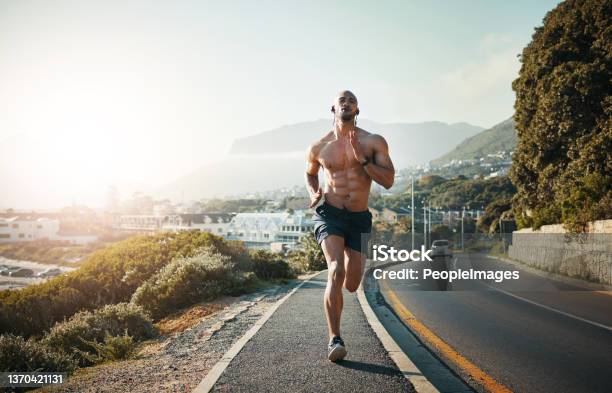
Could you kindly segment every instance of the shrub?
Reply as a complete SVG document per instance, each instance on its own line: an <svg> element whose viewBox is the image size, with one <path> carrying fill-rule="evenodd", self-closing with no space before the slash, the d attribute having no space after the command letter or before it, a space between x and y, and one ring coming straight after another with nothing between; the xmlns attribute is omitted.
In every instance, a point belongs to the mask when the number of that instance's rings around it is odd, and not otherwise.
<svg viewBox="0 0 612 393"><path fill-rule="evenodd" d="M56 277L44 283L31 285L18 291L10 290L0 291L0 333L9 332L27 337L41 334L52 327L55 323L73 315L80 310L93 310L106 305L129 301L136 289L175 258L192 256L202 247L207 246L228 255L235 261L245 257L245 249L239 244L226 241L220 237L204 232L181 232L179 233L162 233L151 236L136 236L109 246L92 254L82 264L80 268L65 275Z"/></svg>
<svg viewBox="0 0 612 393"><path fill-rule="evenodd" d="M289 252L287 258L289 266L294 274L323 270L327 268L325 257L313 234L311 233L301 239L302 250L298 250Z"/></svg>
<svg viewBox="0 0 612 393"><path fill-rule="evenodd" d="M75 356L81 366L89 365L98 361L96 348L90 344L94 342L108 342L107 336L129 335L137 341L153 337L155 333L151 320L142 307L127 302L114 305L108 305L93 312L83 311L76 314L68 320L56 324L41 341L43 345Z"/></svg>
<svg viewBox="0 0 612 393"><path fill-rule="evenodd" d="M240 286L246 282L243 274L235 269L235 263L231 261L230 257L215 253L214 249L208 248L203 248L194 257L178 258L166 266L148 280L136 290L132 298L132 302L141 306L157 319L176 311L181 308L202 301L211 300L223 294L240 292Z"/></svg>
<svg viewBox="0 0 612 393"><path fill-rule="evenodd" d="M309 271L308 264L308 260L307 260L305 252L300 250L295 250L297 251L292 251L288 253L287 258L288 264L293 274L300 274L305 273Z"/></svg>
<svg viewBox="0 0 612 393"><path fill-rule="evenodd" d="M283 278L293 278L294 276L288 264L284 259L282 255L263 250L249 250L249 257L252 263L253 272L260 278L265 280Z"/></svg>
<svg viewBox="0 0 612 393"><path fill-rule="evenodd" d="M323 270L327 268L327 266L324 254L321 248L317 242L313 233L309 233L308 235L303 237L301 241L304 251L304 256L306 260L307 266L309 271L318 271Z"/></svg>
<svg viewBox="0 0 612 393"><path fill-rule="evenodd" d="M39 371L72 373L76 367L76 363L70 356L63 352L54 350L40 344L32 339L26 340L22 337L11 334L0 335L0 372L18 371L25 372Z"/></svg>
<svg viewBox="0 0 612 393"><path fill-rule="evenodd" d="M101 363L107 361L121 360L130 358L135 353L136 346L132 336L128 335L127 331L121 336L113 336L107 333L106 334L103 342L81 340L96 351L95 355L89 352L80 352L80 355L93 364Z"/></svg>

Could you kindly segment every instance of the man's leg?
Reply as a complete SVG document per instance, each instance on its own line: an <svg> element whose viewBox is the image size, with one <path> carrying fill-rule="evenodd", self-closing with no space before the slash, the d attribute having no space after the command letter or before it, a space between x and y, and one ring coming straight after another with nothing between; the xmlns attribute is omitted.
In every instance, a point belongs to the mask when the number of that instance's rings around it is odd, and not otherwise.
<svg viewBox="0 0 612 393"><path fill-rule="evenodd" d="M344 260L344 238L336 235L329 235L322 241L321 245L327 262L328 270L328 277L326 289L324 297L324 305L328 326L329 339L335 336L340 336L340 319L343 305L342 288L345 279Z"/></svg>
<svg viewBox="0 0 612 393"><path fill-rule="evenodd" d="M366 256L360 252L350 248L346 247L344 251L345 276L344 287L350 292L355 292L358 288L361 282L364 272Z"/></svg>

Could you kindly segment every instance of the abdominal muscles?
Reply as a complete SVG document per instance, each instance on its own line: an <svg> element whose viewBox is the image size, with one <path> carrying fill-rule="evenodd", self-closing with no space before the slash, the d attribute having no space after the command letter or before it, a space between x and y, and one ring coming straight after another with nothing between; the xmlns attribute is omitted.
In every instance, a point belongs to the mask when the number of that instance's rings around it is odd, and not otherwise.
<svg viewBox="0 0 612 393"><path fill-rule="evenodd" d="M336 170L330 169L325 169L325 174L327 182L325 193L325 197L328 202L338 207L345 207L350 210L362 210L366 209L371 182L370 178L361 167L348 167L350 168Z"/></svg>

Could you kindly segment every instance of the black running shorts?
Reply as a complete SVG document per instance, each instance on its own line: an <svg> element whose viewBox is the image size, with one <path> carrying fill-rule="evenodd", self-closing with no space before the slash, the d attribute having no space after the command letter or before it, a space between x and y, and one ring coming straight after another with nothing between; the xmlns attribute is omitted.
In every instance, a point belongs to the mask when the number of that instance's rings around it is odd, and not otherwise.
<svg viewBox="0 0 612 393"><path fill-rule="evenodd" d="M369 210L357 212L348 211L346 208L342 208L335 207L327 203L323 203L315 209L313 218L315 236L319 245L328 235L337 235L343 237L345 241L345 246L362 253L366 252L367 243L372 227L372 215Z"/></svg>

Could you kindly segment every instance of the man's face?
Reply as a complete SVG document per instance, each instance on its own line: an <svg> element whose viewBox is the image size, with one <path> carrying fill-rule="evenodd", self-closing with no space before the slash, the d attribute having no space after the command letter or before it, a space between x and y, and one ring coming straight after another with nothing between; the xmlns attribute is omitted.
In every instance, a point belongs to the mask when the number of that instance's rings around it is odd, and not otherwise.
<svg viewBox="0 0 612 393"><path fill-rule="evenodd" d="M339 94L334 103L335 116L345 122L353 120L357 114L358 108L358 104L356 96L352 92L348 91L344 91Z"/></svg>

